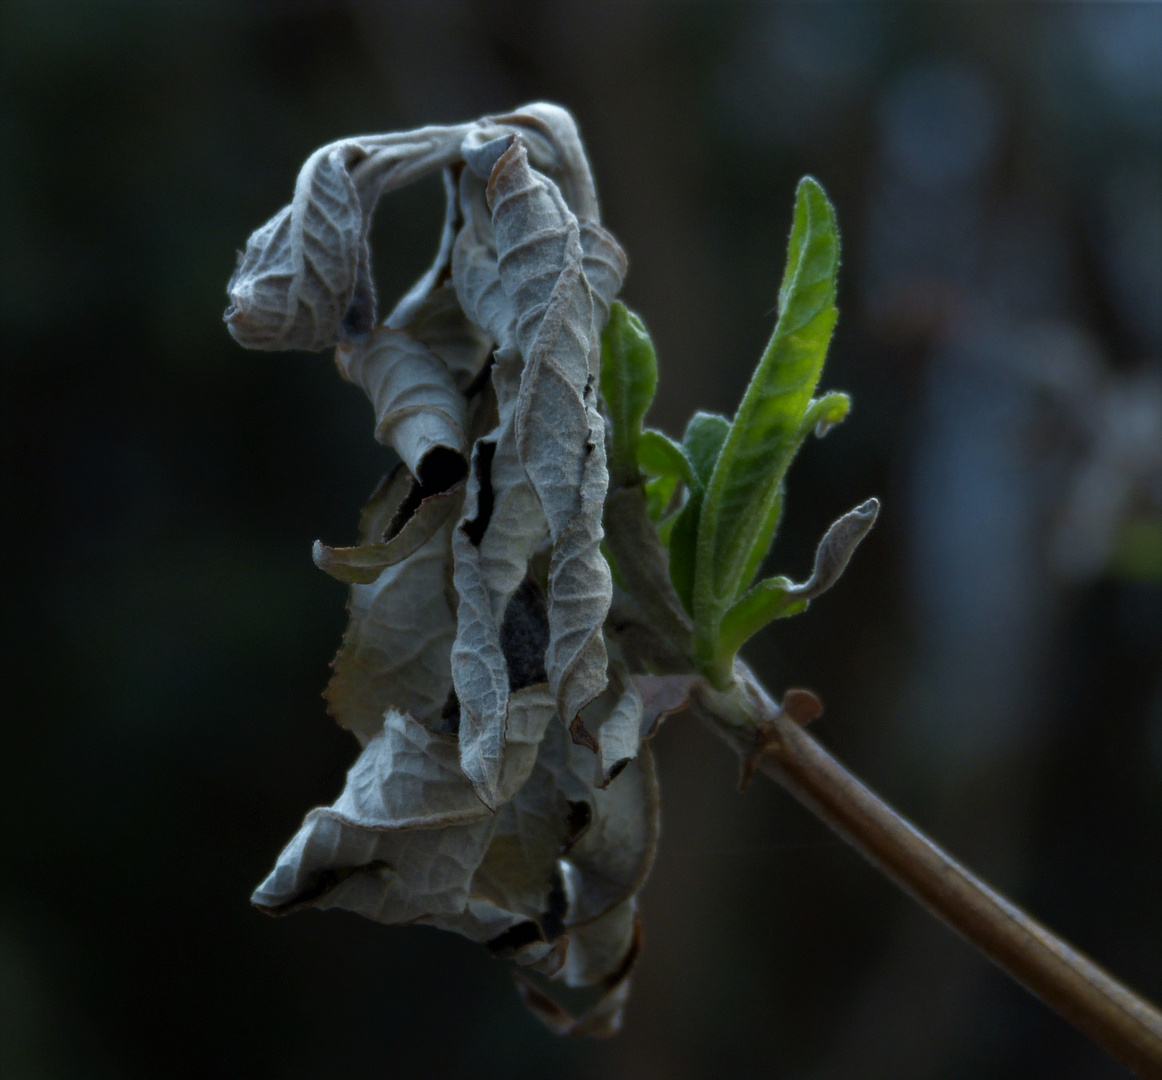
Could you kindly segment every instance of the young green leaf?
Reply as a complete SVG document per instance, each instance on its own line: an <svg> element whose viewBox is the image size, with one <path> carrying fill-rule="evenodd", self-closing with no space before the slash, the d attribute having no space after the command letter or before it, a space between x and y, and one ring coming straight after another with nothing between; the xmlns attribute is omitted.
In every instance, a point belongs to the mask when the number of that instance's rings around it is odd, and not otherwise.
<svg viewBox="0 0 1162 1080"><path fill-rule="evenodd" d="M645 486L647 512L651 520L656 524L662 520L673 499L681 478L673 474L660 476L647 482Z"/></svg>
<svg viewBox="0 0 1162 1080"><path fill-rule="evenodd" d="M609 320L602 335L601 390L611 422L612 437L609 449L609 465L612 482L616 485L633 482L637 475L638 441L642 433L642 422L654 395L657 382L657 362L651 339L642 321L619 301L610 306Z"/></svg>
<svg viewBox="0 0 1162 1080"><path fill-rule="evenodd" d="M730 430L730 422L719 414L696 412L688 423L683 439L682 450L694 469L698 482L704 487L709 483L716 462Z"/></svg>
<svg viewBox="0 0 1162 1080"><path fill-rule="evenodd" d="M799 444L801 427L819 377L837 315L835 299L839 252L839 238L834 212L820 184L807 176L798 187L786 269L779 295L780 313L773 335L748 387L709 481L699 523L693 599L697 650L704 663L713 663L723 615L745 586L747 568L755 565L754 550L769 539L766 531L786 468ZM729 679L729 673L717 672L719 679Z"/></svg>
<svg viewBox="0 0 1162 1080"><path fill-rule="evenodd" d="M661 432L649 429L641 433L637 448L637 461L641 468L647 475L657 477L673 477L688 483L692 481L694 477L691 465L683 451L683 448Z"/></svg>
<svg viewBox="0 0 1162 1080"><path fill-rule="evenodd" d="M687 612L693 613L693 592L695 579L699 525L706 487L730 429L729 422L721 415L698 412L689 421L679 453L687 464L686 478L688 493L686 503L665 529L665 538L669 548L671 580Z"/></svg>

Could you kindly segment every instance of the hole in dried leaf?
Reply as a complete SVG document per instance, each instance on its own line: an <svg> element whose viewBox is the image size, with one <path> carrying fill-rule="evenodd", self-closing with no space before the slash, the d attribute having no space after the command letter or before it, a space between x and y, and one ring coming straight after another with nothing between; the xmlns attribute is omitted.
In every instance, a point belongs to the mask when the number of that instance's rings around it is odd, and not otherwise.
<svg viewBox="0 0 1162 1080"><path fill-rule="evenodd" d="M459 735L461 712L461 704L454 688L449 689L448 695L443 705L438 720L428 724L429 730L436 734L455 736Z"/></svg>
<svg viewBox="0 0 1162 1080"><path fill-rule="evenodd" d="M449 448L437 446L424 457L420 465L419 474L396 511L384 534L383 541L389 541L401 532L403 528L414 515L423 501L431 496L443 493L465 478L467 471L467 464L460 453Z"/></svg>
<svg viewBox="0 0 1162 1080"><path fill-rule="evenodd" d="M569 801L566 819L566 836L562 846L562 851L566 852L577 842L590 826L592 819L592 805L586 801Z"/></svg>
<svg viewBox="0 0 1162 1080"><path fill-rule="evenodd" d="M496 449L496 443L481 440L477 445L478 449L472 463L479 488L476 517L464 522L461 528L473 546L479 546L490 521L494 500L491 478L491 465Z"/></svg>
<svg viewBox="0 0 1162 1080"><path fill-rule="evenodd" d="M540 927L534 921L526 921L515 925L486 943L486 948L497 958L510 958L529 945L547 940Z"/></svg>
<svg viewBox="0 0 1162 1080"><path fill-rule="evenodd" d="M568 898L563 877L559 868L554 873L552 888L548 897L548 906L541 918L542 929L547 940L553 942L565 932L565 920L568 910Z"/></svg>
<svg viewBox="0 0 1162 1080"><path fill-rule="evenodd" d="M540 588L533 579L527 577L507 603L500 631L500 644L508 666L509 687L512 692L548 680L544 657L549 644L550 632L546 603Z"/></svg>

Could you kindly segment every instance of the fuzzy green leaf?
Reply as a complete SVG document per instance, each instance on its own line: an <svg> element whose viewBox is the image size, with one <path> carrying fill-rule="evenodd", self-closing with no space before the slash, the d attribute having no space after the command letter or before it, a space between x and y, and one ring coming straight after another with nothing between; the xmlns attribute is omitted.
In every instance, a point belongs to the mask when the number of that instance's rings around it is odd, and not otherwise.
<svg viewBox="0 0 1162 1080"><path fill-rule="evenodd" d="M637 444L637 462L647 475L657 477L675 477L688 483L694 479L694 473L682 447L661 432L649 428L640 434L640 438Z"/></svg>
<svg viewBox="0 0 1162 1080"><path fill-rule="evenodd" d="M716 462L730 430L730 423L724 416L697 411L689 422L683 437L682 449L693 468L698 481L704 488L709 482Z"/></svg>
<svg viewBox="0 0 1162 1080"><path fill-rule="evenodd" d="M787 467L801 440L800 431L822 368L837 315L835 300L840 242L834 212L820 184L808 177L798 187L786 269L779 295L780 311L773 335L747 389L711 477L699 521L693 600L698 654L705 664L713 663L723 615L745 587L747 568L755 565L754 550L770 538L764 536ZM729 673L713 672L712 678L729 678Z"/></svg>
<svg viewBox="0 0 1162 1080"><path fill-rule="evenodd" d="M640 318L619 302L613 302L602 338L601 390L611 422L612 438L609 450L609 467L614 484L632 483L637 475L637 455L643 420L655 393L658 373L655 351L648 333Z"/></svg>
<svg viewBox="0 0 1162 1080"><path fill-rule="evenodd" d="M673 499L679 483L680 478L674 475L664 475L649 481L645 486L647 512L651 520L656 523L662 520Z"/></svg>

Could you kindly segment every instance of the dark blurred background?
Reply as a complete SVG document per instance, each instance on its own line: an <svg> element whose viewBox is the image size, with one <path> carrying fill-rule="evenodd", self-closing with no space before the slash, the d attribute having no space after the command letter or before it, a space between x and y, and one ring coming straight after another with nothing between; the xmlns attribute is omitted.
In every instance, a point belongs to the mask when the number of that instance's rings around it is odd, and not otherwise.
<svg viewBox="0 0 1162 1080"><path fill-rule="evenodd" d="M517 1003L507 967L456 937L314 912L275 922L251 910L247 898L309 807L334 799L356 747L325 715L320 696L344 621L344 589L311 566L310 541L352 542L358 511L388 459L370 437L370 407L323 356L244 354L220 321L236 247L289 198L298 166L317 145L343 135L467 119L543 97L574 109L591 152L607 220L632 257L625 297L653 329L664 371L652 421L677 436L695 407L731 412L770 330L796 178L809 171L831 192L845 233L840 323L823 384L854 394L853 416L795 463L774 568L801 577L826 522L873 493L885 511L840 586L803 616L764 632L748 654L773 687L813 686L829 706L817 732L858 774L995 884L1150 997L1162 995L1162 5L758 4L632 0L351 3L8 0L0 9L0 179L5 471L9 486L0 893L0 1075L11 1078L264 1076L596 1078L1115 1078L1126 1074L897 891L771 784L735 793L735 761L710 735L676 718L657 739L666 816L659 862L644 896L647 943L623 1035L608 1043L555 1042ZM442 207L435 180L385 200L375 226L376 278L388 306L432 256Z"/></svg>

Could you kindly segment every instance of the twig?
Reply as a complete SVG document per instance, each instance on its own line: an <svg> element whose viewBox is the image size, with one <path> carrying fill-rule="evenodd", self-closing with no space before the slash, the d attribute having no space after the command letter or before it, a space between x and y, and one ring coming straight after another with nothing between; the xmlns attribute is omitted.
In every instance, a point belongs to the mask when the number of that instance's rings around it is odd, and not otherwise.
<svg viewBox="0 0 1162 1080"><path fill-rule="evenodd" d="M848 841L885 874L1009 974L1139 1076L1162 1080L1162 1013L997 893L938 847L851 774L769 697L753 675L740 664L736 688L724 693L701 687L694 703L705 721L759 771L774 779Z"/></svg>

